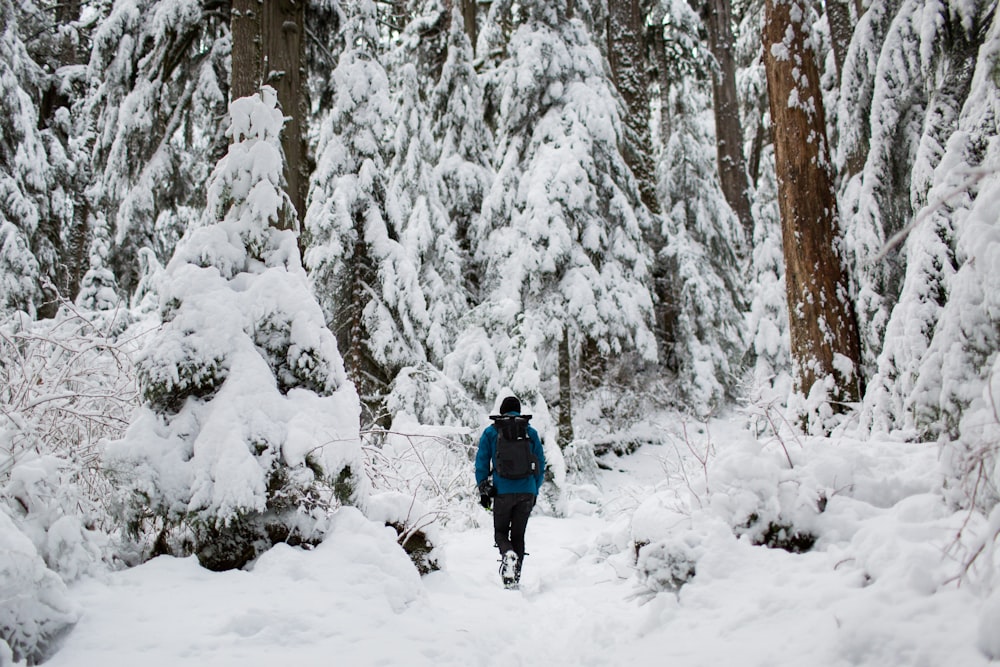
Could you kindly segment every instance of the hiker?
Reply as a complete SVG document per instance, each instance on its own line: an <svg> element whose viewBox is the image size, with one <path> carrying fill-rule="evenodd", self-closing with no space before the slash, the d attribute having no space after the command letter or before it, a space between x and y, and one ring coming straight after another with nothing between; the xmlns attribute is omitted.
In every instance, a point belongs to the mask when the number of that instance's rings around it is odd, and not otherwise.
<svg viewBox="0 0 1000 667"><path fill-rule="evenodd" d="M488 510L493 504L493 513L495 544L501 555L500 575L506 588L518 587L525 550L525 529L544 477L545 460L542 444L537 431L527 423L532 415L521 415L521 403L515 396L507 396L501 403L498 415L490 415L495 422L487 427L481 436L475 462L476 482L481 494L481 502Z"/></svg>

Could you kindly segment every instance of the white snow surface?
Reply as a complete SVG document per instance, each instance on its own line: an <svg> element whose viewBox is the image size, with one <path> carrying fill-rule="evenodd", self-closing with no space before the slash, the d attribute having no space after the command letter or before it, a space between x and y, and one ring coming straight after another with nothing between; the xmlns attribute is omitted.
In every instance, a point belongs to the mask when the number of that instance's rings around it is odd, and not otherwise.
<svg viewBox="0 0 1000 667"><path fill-rule="evenodd" d="M520 591L501 588L489 514L477 507L474 521L443 526L437 533L443 568L422 578L395 542L395 533L346 506L336 514L327 541L309 552L279 544L246 570L217 573L202 569L194 558L160 557L132 569L77 580L67 593L83 614L59 651L47 664L53 667L342 665L512 666L529 665L816 666L978 666L1000 657L1000 600L987 579L999 569L993 547L967 572L961 566L975 535L990 535L996 522L945 506L934 445L813 438L801 441L757 440L730 422L715 422L673 446L648 444L626 457L605 456L606 469L595 482L568 483L560 517L536 511L527 528L527 552ZM820 536L813 550L802 555L756 545L734 533L732 519L752 509L776 512ZM696 576L678 590L653 591L636 566L634 540L663 541L668 552L687 554L696 564ZM815 489L829 494L822 513L815 508ZM705 468L690 455L710 451Z"/></svg>

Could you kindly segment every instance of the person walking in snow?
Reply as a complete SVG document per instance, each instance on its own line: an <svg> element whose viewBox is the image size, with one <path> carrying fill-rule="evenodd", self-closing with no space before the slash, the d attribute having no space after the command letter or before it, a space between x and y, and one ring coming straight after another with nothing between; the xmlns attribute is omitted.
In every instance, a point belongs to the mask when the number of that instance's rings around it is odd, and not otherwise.
<svg viewBox="0 0 1000 667"><path fill-rule="evenodd" d="M500 575L506 588L518 587L525 550L525 533L528 520L536 501L538 492L544 480L545 459L541 440L536 430L527 423L532 415L522 415L520 400L513 396L507 396L501 403L498 415L490 415L494 422L481 435L475 463L476 482L481 494L481 503L488 509L493 505L494 538L501 557Z"/></svg>

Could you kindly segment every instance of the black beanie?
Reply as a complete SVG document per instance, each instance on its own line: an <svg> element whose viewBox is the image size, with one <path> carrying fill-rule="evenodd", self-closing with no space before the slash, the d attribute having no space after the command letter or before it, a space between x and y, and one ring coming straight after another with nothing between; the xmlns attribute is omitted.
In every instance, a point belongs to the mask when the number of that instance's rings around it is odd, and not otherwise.
<svg viewBox="0 0 1000 667"><path fill-rule="evenodd" d="M500 406L499 413L501 414L505 414L509 412L515 412L520 413L521 409L520 401L515 397L509 396L504 398Z"/></svg>

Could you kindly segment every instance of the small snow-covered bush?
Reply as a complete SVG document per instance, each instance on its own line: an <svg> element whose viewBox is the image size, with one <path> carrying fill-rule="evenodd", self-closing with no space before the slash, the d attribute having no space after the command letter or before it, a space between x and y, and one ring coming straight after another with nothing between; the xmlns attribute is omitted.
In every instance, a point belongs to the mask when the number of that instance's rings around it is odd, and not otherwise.
<svg viewBox="0 0 1000 667"><path fill-rule="evenodd" d="M385 401L386 411L392 415L404 413L414 416L420 424L430 424L451 427L462 427L469 428L478 425L482 417L482 408L469 395L463 386L429 364L421 364L417 366L405 367L397 373Z"/></svg>
<svg viewBox="0 0 1000 667"><path fill-rule="evenodd" d="M441 554L437 547L440 542L440 534L437 522L437 514L416 498L402 493L389 491L370 495L365 501L363 511L366 517L371 520L381 522L395 530L398 537L397 541L407 553L421 575L441 569Z"/></svg>
<svg viewBox="0 0 1000 667"><path fill-rule="evenodd" d="M782 549L794 553L804 553L810 551L816 543L817 536L811 532L798 529L791 523L779 516L769 520L762 520L758 514L752 513L744 525L737 527L737 534L749 536L755 545Z"/></svg>
<svg viewBox="0 0 1000 667"><path fill-rule="evenodd" d="M0 658L2 658L2 643L6 642L15 662L25 661L29 665L39 664L53 653L60 638L73 627L79 617L79 611L69 598L64 584L57 574L47 567L30 540L16 526L0 505L0 641Z"/></svg>
<svg viewBox="0 0 1000 667"><path fill-rule="evenodd" d="M632 516L630 528L636 572L640 588L648 595L666 591L677 592L697 576L699 562L713 546L718 547L721 542L733 542L734 538L730 528L709 510L699 510L688 513L685 508L678 505L676 496L668 491L660 491L641 503Z"/></svg>
<svg viewBox="0 0 1000 667"><path fill-rule="evenodd" d="M638 549L636 567L640 579L647 588L653 592L668 591L677 591L695 577L698 557L697 544L693 544L682 536L662 539L655 543L643 546Z"/></svg>
<svg viewBox="0 0 1000 667"><path fill-rule="evenodd" d="M111 538L106 531L110 529L107 508L97 503L93 495L99 490L86 487L77 468L72 461L50 455L20 461L11 472L7 482L0 491L0 499L6 502L10 515L24 535L31 540L48 567L57 572L65 581L72 581L84 574L97 571L113 559ZM98 527L105 523L104 531Z"/></svg>
<svg viewBox="0 0 1000 667"><path fill-rule="evenodd" d="M676 591L695 576L698 557L696 540L691 539L691 517L676 511L674 499L659 492L639 505L632 517L630 531L634 552L636 569L641 585L650 592L656 593L667 590Z"/></svg>

